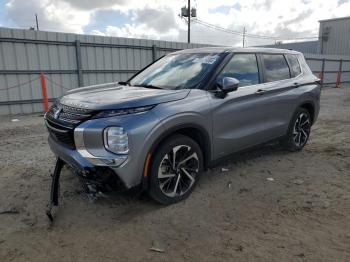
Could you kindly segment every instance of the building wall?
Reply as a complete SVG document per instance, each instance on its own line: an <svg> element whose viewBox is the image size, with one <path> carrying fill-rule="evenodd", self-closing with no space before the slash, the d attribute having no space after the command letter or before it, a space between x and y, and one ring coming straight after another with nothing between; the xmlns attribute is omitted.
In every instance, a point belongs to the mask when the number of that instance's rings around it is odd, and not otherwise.
<svg viewBox="0 0 350 262"><path fill-rule="evenodd" d="M138 71L156 59L163 55L177 50L200 47L205 45L137 39L72 34L27 30L0 28L0 115L25 113L42 112L42 96L39 76L41 72L45 72L48 95L51 101L63 95L67 90L81 86L112 82L125 81Z"/></svg>
<svg viewBox="0 0 350 262"><path fill-rule="evenodd" d="M319 47L321 54L334 55L350 55L350 17L346 17L344 18L332 19L320 21L319 37L320 41Z"/></svg>

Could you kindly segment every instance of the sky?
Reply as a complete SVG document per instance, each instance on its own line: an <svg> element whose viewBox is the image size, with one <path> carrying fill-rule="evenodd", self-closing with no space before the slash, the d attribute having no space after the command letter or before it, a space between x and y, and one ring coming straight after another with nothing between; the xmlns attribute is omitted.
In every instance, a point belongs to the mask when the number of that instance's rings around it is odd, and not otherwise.
<svg viewBox="0 0 350 262"><path fill-rule="evenodd" d="M111 36L187 42L187 21L179 15L182 7L187 5L187 0L100 0L96 1L88 0L0 0L0 26L5 27L28 29L35 26L35 14L38 15L40 30ZM191 4L197 11L197 18L191 19L191 42L207 44L241 46L243 36L229 33L203 25L202 21L219 27L241 33L245 27L247 34L245 41L245 46L272 44L280 40L286 42L301 38L309 40L318 35L319 20L339 17L350 16L350 0L229 0L191 0ZM249 35L269 36L279 38L267 39L255 38Z"/></svg>

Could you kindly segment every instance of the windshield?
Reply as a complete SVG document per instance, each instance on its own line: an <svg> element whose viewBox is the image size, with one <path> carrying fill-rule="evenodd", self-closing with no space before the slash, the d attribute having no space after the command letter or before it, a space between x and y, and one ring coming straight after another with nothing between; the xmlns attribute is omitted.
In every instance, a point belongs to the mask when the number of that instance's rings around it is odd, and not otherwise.
<svg viewBox="0 0 350 262"><path fill-rule="evenodd" d="M215 65L219 60L221 54L213 53L188 53L186 54L174 54L166 56L156 62L137 75L130 81L130 85L135 86L146 86L168 89L187 89L196 87L200 82Z"/></svg>

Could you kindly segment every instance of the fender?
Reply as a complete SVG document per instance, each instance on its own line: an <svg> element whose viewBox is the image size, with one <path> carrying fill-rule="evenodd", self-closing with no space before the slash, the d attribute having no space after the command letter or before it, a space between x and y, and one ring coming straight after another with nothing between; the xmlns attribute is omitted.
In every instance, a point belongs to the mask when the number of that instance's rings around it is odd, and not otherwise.
<svg viewBox="0 0 350 262"><path fill-rule="evenodd" d="M174 115L162 120L150 133L145 140L152 141L146 152L143 155L144 167L143 174L148 171L148 167L149 163L146 163L151 160L153 154L157 148L160 142L173 134L185 129L189 128L193 128L199 131L204 139L202 147L204 152L205 163L211 162L212 158L212 144L211 125L207 127L205 125L206 121L209 125L210 122L203 116L199 114L195 113L188 112ZM142 176L142 188L147 190L148 184L148 177L143 175ZM206 131L210 129L210 133ZM150 158L148 157L150 153Z"/></svg>

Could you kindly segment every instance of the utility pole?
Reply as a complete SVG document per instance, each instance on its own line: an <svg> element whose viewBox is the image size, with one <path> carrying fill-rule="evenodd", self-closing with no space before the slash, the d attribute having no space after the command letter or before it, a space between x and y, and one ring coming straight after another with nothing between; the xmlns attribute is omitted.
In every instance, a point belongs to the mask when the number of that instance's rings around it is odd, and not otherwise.
<svg viewBox="0 0 350 262"><path fill-rule="evenodd" d="M242 34L243 38L243 47L245 47L245 38L246 30L244 26L243 31L243 36Z"/></svg>
<svg viewBox="0 0 350 262"><path fill-rule="evenodd" d="M190 43L190 27L191 15L190 0L188 0L188 10L187 8L188 12L188 43Z"/></svg>
<svg viewBox="0 0 350 262"><path fill-rule="evenodd" d="M36 28L39 32L39 27L38 18L37 14L35 14L36 22Z"/></svg>
<svg viewBox="0 0 350 262"><path fill-rule="evenodd" d="M191 18L193 17L197 17L197 12L196 8L192 8L191 10L191 5L190 1L192 0L188 0L188 5L187 7L185 6L181 8L181 14L179 15L181 18L183 17L187 18L188 28L188 43L190 43L190 34Z"/></svg>

